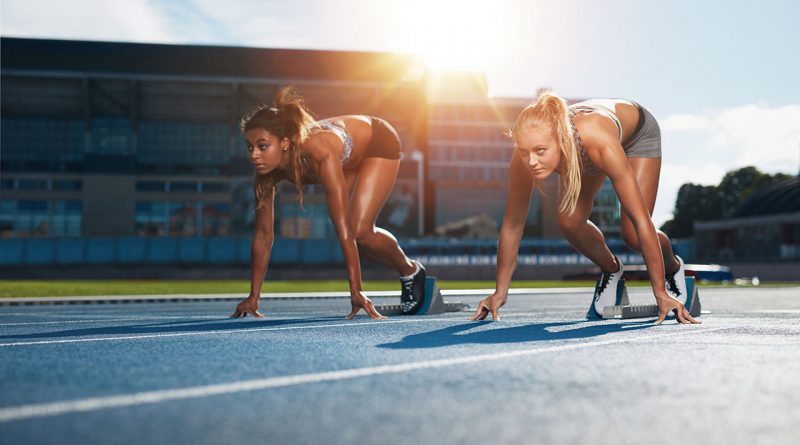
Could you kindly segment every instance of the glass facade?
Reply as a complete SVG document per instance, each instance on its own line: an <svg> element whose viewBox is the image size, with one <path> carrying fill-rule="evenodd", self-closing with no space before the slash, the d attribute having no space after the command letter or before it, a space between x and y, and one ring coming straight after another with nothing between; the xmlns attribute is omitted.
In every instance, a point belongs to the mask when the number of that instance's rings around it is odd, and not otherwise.
<svg viewBox="0 0 800 445"><path fill-rule="evenodd" d="M226 236L231 234L231 205L227 203L218 203L216 204L203 204L200 216L200 225L202 229L201 234L204 236Z"/></svg>
<svg viewBox="0 0 800 445"><path fill-rule="evenodd" d="M139 124L139 145L137 155L138 162L146 164L172 164L216 167L228 164L231 153L230 146L231 126L224 123L192 122L152 122L146 121Z"/></svg>
<svg viewBox="0 0 800 445"><path fill-rule="evenodd" d="M91 119L91 143L89 151L94 154L101 155L130 155L134 153L134 133L131 119L124 117L99 117Z"/></svg>
<svg viewBox="0 0 800 445"><path fill-rule="evenodd" d="M159 201L138 201L135 206L135 225L136 235L141 237L162 236L184 237L189 236L225 236L231 234L231 205L227 203L204 203L199 201L181 202Z"/></svg>
<svg viewBox="0 0 800 445"><path fill-rule="evenodd" d="M1 146L3 204L0 228L3 236L206 236L248 234L253 228L252 170L237 122L257 105L271 102L283 82L270 77L220 76L199 70L159 71L146 56L137 61L125 56L110 56L91 70L73 64L72 49L83 55L85 43L50 42L41 45L63 48L35 68L3 67ZM379 116L391 122L401 136L405 155L425 151L429 176L422 178L423 158L402 161L397 184L378 222L399 236L416 235L433 212L422 213L419 194L428 181L463 181L469 193L491 182L491 192L477 190L481 202L494 204L503 191L494 186L507 178L508 141L492 107L452 105L430 107L433 125L418 120L429 111L424 82L397 80L396 72L376 73L376 79L329 83L319 71L301 74L297 87L320 118L354 112ZM282 192L276 201L276 231L283 236L314 239L335 237L321 187L306 187L306 201L302 207L293 199L295 194ZM192 48L172 48L178 61L182 55Z"/></svg>
<svg viewBox="0 0 800 445"><path fill-rule="evenodd" d="M84 120L31 117L11 117L3 116L0 120L1 124L0 133L0 146L2 146L2 164L4 170L11 168L25 171L40 172L75 171L80 170L80 164L84 159L86 130Z"/></svg>
<svg viewBox="0 0 800 445"><path fill-rule="evenodd" d="M281 215L279 221L276 217L276 232L279 236L289 238L309 238L316 239L336 237L335 229L329 217L326 204L322 203L304 203L302 207L294 201L290 202L278 204L276 213Z"/></svg>
<svg viewBox="0 0 800 445"><path fill-rule="evenodd" d="M82 203L77 200L1 200L0 205L0 237L76 237L81 236L82 213Z"/></svg>
<svg viewBox="0 0 800 445"><path fill-rule="evenodd" d="M491 101L477 98L472 102L447 103L433 103L429 132L428 177L433 184L435 201L435 226L440 227L461 221L477 221L469 224L480 224L480 218L471 218L481 215L488 215L499 228L506 203L508 172L508 162L512 153L512 143L504 133L507 128L504 118L500 116ZM531 207L528 220L529 226L538 226L539 201L535 193L532 197L535 201Z"/></svg>
<svg viewBox="0 0 800 445"><path fill-rule="evenodd" d="M621 211L619 202L610 180L607 177L604 183L598 192L595 197L594 204L590 218L604 234L608 238L621 238Z"/></svg>
<svg viewBox="0 0 800 445"><path fill-rule="evenodd" d="M82 210L82 203L79 201L53 201L52 228L51 236L62 237L76 237L81 236Z"/></svg>

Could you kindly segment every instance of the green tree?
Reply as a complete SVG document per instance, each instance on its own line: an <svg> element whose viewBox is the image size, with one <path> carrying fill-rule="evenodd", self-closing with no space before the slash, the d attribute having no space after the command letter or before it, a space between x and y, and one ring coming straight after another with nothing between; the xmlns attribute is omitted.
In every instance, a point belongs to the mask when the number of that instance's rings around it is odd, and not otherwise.
<svg viewBox="0 0 800 445"><path fill-rule="evenodd" d="M718 186L705 186L694 184L685 184L681 186L677 197L672 220L666 222L661 229L670 236L678 238L692 236L694 232L693 225L695 221L703 221L727 218L750 196L759 189L790 178L791 176L780 173L773 175L762 172L755 167L748 166L727 173Z"/></svg>
<svg viewBox="0 0 800 445"><path fill-rule="evenodd" d="M678 193L672 220L666 222L661 228L666 233L671 237L680 238L692 236L694 232L693 223L698 221L718 219L720 214L720 203L716 186L706 186L688 183L681 186Z"/></svg>
<svg viewBox="0 0 800 445"><path fill-rule="evenodd" d="M721 204L721 209L720 218L725 218L730 217L737 208L751 195L757 190L781 181L788 179L790 176L783 174L772 175L762 172L753 166L749 166L728 172L723 178L718 187L718 191Z"/></svg>

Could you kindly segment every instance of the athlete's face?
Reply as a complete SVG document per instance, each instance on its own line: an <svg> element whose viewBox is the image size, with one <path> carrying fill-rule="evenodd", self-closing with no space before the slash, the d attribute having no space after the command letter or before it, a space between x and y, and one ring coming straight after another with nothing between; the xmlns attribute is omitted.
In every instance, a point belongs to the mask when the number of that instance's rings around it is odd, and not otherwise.
<svg viewBox="0 0 800 445"><path fill-rule="evenodd" d="M288 147L290 141L286 138L280 140L270 132L262 128L254 128L249 130L245 134L245 139L248 152L248 158L257 174L268 174L280 165L285 151Z"/></svg>
<svg viewBox="0 0 800 445"><path fill-rule="evenodd" d="M528 169L534 177L539 180L543 180L555 171L560 171L561 154L561 150L557 140L555 132L551 129L544 130L539 128L530 127L520 130L516 136L516 151Z"/></svg>

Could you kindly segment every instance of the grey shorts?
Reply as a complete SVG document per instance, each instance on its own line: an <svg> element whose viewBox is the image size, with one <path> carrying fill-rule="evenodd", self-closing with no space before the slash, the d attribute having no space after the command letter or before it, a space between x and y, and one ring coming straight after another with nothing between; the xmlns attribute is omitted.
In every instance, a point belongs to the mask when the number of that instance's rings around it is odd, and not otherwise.
<svg viewBox="0 0 800 445"><path fill-rule="evenodd" d="M634 102L639 110L639 121L633 134L630 138L623 146L627 158L657 158L661 157L661 137L660 128L656 119L646 108Z"/></svg>

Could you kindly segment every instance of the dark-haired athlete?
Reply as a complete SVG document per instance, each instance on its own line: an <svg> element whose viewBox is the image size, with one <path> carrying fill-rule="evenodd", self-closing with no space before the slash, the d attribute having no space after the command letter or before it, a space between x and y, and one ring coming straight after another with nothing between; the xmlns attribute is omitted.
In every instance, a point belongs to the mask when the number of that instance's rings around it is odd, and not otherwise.
<svg viewBox="0 0 800 445"><path fill-rule="evenodd" d="M301 202L303 198L302 186L306 183L320 183L325 191L329 213L341 245L348 273L351 298L351 311L346 318L351 319L362 309L373 319L384 318L363 293L359 252L371 259L397 270L401 277L401 302L403 313L414 314L421 308L424 297L425 270L421 263L407 258L393 234L375 226L376 219L391 192L398 174L402 148L398 135L389 123L381 118L357 115L340 116L318 121L313 119L300 97L285 87L277 94L274 107L261 107L242 120L242 127L254 173L254 185L256 200L256 217L252 245L251 286L250 295L237 305L233 317L250 315L262 317L258 310L261 291L274 237L274 200L277 182L287 180L296 185Z"/></svg>

